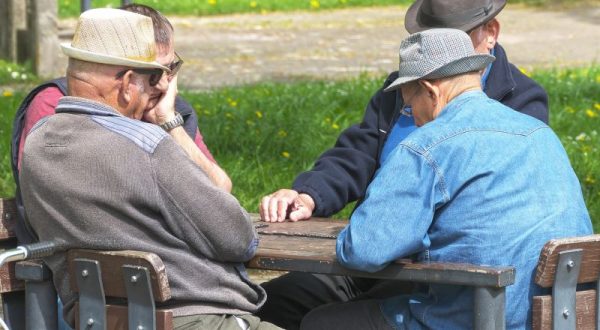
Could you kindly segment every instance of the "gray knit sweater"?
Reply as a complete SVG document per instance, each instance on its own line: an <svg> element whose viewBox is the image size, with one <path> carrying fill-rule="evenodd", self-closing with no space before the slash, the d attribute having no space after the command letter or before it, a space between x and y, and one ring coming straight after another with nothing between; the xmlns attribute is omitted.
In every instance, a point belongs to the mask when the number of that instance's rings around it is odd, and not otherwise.
<svg viewBox="0 0 600 330"><path fill-rule="evenodd" d="M38 123L27 138L20 175L22 193L28 219L41 240L60 240L70 248L149 251L158 254L165 264L173 298L169 302L175 309L175 316L197 314L241 314L254 313L264 302L266 298L263 288L249 281L242 263L252 257L258 243L257 235L247 214L234 197L213 185L207 176L162 129L154 125L124 117L108 106L81 98L63 97L58 104L56 114ZM54 274L55 284L64 303L66 319L73 321L71 311L75 297L70 293L64 253L45 259Z"/></svg>

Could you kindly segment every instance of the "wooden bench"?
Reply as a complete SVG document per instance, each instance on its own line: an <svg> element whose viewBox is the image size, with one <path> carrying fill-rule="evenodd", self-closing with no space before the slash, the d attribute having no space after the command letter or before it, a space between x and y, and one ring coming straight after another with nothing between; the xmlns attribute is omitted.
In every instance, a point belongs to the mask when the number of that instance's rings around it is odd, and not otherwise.
<svg viewBox="0 0 600 330"><path fill-rule="evenodd" d="M406 260L400 260L380 272L368 273L349 270L338 264L335 257L335 236L347 222L315 218L308 222L269 224L258 224L261 241L256 256L246 264L250 268L309 272L372 277L386 279L474 286L475 290L474 325L476 329L505 329L504 309L505 301L505 288L514 282L514 267L484 267L475 265L440 263L417 263ZM68 252L69 268L72 289L80 294L81 298L76 308L82 310L78 317L77 323L80 328L95 329L105 323L108 329L136 329L154 321L157 329L172 329L172 311L159 309L153 312L155 302L164 302L171 298L164 266L158 257L151 253L131 251L103 251L73 250ZM600 234L586 237L571 238L549 241L541 252L535 283L543 288L552 288L553 295L533 297L533 325L534 329L598 329L598 296L597 289L600 270ZM0 242L7 249L16 246L12 229L16 218L14 199L0 199L0 208L2 216L0 223ZM17 280L15 262L10 262L0 268L0 292L3 300L12 294L22 292L24 287L23 281ZM125 305L116 305L111 302L114 297L137 307L128 309ZM577 283L593 285L593 289L585 288L577 292ZM23 323L12 322L11 329L23 329ZM8 315L5 307L5 320Z"/></svg>
<svg viewBox="0 0 600 330"><path fill-rule="evenodd" d="M539 286L552 289L552 295L539 296L533 297L533 329L600 329L599 310L600 306L599 301L600 297L598 289L600 280L600 235L592 235L590 236L560 239L548 241L542 250L538 264L535 282Z"/></svg>
<svg viewBox="0 0 600 330"><path fill-rule="evenodd" d="M155 311L155 302L165 302L171 298L165 267L159 257L152 253L135 251L104 251L72 250L67 253L71 283L71 289L81 297L76 305L76 324L79 329L172 329L172 311L168 309L159 309ZM57 329L57 298L48 268L39 261L17 261L22 259L21 247L18 248L13 228L17 217L14 199L0 199L0 209L2 217L0 221L0 243L5 251L2 255L9 255L5 263L0 269L0 294L3 302L4 318L10 329ZM121 305L110 304L116 298L125 303Z"/></svg>
<svg viewBox="0 0 600 330"><path fill-rule="evenodd" d="M169 309L156 309L155 302L165 302L171 298L170 290L164 264L158 256L152 253L135 251L111 251L71 250L67 253L71 290L79 294L79 300L76 306L76 324L79 329L160 329L169 330L173 329L173 312ZM127 305L118 305L106 300L116 298L126 299Z"/></svg>

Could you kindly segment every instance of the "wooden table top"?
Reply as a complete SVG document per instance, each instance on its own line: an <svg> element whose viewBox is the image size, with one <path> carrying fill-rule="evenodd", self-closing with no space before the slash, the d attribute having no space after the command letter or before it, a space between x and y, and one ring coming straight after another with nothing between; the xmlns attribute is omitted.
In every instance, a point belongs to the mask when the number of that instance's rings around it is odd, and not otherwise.
<svg viewBox="0 0 600 330"><path fill-rule="evenodd" d="M454 263L418 262L413 262L409 259L400 259L379 272L371 273L353 270L343 267L337 262L335 248L337 235L348 223L348 221L325 218L312 218L306 221L273 223L261 222L257 214L252 214L253 219L260 237L260 242L255 257L247 263L249 268L295 271L369 277L435 283L481 286L503 287L514 283L514 267L488 267Z"/></svg>

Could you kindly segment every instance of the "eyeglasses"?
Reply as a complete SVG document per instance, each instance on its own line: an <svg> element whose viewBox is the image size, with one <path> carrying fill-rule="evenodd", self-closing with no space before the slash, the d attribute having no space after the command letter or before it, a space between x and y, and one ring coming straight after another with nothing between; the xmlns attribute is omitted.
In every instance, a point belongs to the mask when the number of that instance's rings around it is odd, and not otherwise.
<svg viewBox="0 0 600 330"><path fill-rule="evenodd" d="M119 79L123 77L127 71L132 71L136 73L141 74L149 75L149 83L151 87L153 87L157 85L160 81L164 72L162 69L156 68L147 69L139 68L130 68L121 71L117 73L116 78L117 79Z"/></svg>
<svg viewBox="0 0 600 330"><path fill-rule="evenodd" d="M167 75L170 77L171 77L175 76L180 69L184 62L179 55L175 51L176 60L171 63L167 66L170 70L171 72Z"/></svg>
<svg viewBox="0 0 600 330"><path fill-rule="evenodd" d="M400 110L400 114L407 117L412 117L412 109L411 105L405 104L404 104Z"/></svg>

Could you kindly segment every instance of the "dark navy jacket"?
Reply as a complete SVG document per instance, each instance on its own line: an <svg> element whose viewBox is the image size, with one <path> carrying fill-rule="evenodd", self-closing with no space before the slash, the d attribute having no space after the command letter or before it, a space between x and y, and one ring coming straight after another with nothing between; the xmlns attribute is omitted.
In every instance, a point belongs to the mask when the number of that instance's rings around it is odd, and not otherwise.
<svg viewBox="0 0 600 330"><path fill-rule="evenodd" d="M13 124L13 129L11 139L11 164L16 186L16 191L15 195L17 208L17 212L20 218L15 229L16 234L20 244L24 244L33 242L37 240L32 230L29 229L26 221L23 221L25 214L20 194L19 180L17 164L21 135L23 130L26 110L35 96L43 90L49 87L57 87L63 95L67 95L67 88L66 77L56 79L46 82L33 89L25 98L17 110ZM175 108L182 116L184 120L184 129L194 140L198 127L198 121L196 113L190 105L177 95L175 102Z"/></svg>
<svg viewBox="0 0 600 330"><path fill-rule="evenodd" d="M398 77L398 72L393 72L387 78L383 86L372 98L367 106L362 122L347 129L340 135L334 147L324 152L319 158L311 170L300 174L294 182L292 188L296 191L309 194L314 200L316 205L313 216L329 216L341 210L347 203L362 199L368 185L379 166L380 154L389 132L396 120L403 102L400 91L384 92L382 91ZM519 71L515 66L508 62L504 49L498 43L494 49L496 58L493 64L484 91L490 97L517 111L534 117L548 124L548 96L542 87Z"/></svg>

